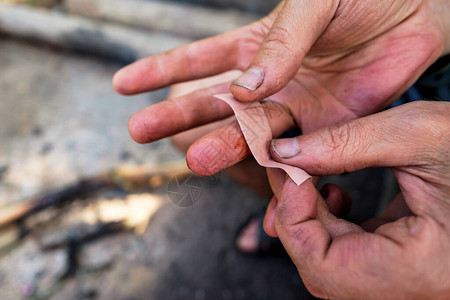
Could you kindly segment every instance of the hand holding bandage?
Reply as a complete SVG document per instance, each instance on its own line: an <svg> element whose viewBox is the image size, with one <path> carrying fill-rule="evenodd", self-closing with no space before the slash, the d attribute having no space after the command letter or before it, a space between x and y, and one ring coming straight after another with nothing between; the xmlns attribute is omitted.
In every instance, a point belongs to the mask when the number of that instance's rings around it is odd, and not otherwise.
<svg viewBox="0 0 450 300"><path fill-rule="evenodd" d="M267 210L264 227L273 236L278 236L295 264L305 284L315 296L328 299L449 299L450 291L450 102L418 102L408 104L350 122L294 138L275 141L272 155L277 161L302 168L314 175L328 175L349 172L368 167L392 167L402 191L390 204L380 218L372 220L362 227L337 217L331 211L339 211L339 203L343 206L341 191L335 190L324 199L309 180L297 187L291 180L272 180L273 190L277 191ZM334 203L333 210L327 203Z"/></svg>
<svg viewBox="0 0 450 300"><path fill-rule="evenodd" d="M311 176L299 168L277 162L272 159L269 152L269 147L272 141L272 133L266 113L259 102L253 102L247 103L241 102L235 99L232 94L222 94L218 95L215 95L215 97L224 101L232 108L249 148L257 162L262 166L270 168L279 168L285 171L298 186Z"/></svg>
<svg viewBox="0 0 450 300"><path fill-rule="evenodd" d="M243 76L227 82L193 92L187 95L157 104L139 112L130 119L129 130L132 138L141 143L147 143L232 116L232 111L226 104L216 99L212 95L230 92L240 101L253 101L268 98L282 104L288 113L270 121L274 138L296 124L301 128L303 133L308 133L327 126L343 122L381 110L398 98L428 66L441 55L450 51L450 42L446 41L447 32L445 10L433 1L380 1L376 0L360 1L343 0L339 1L312 1L284 0L271 14L257 22L227 33L192 43L164 53L148 57L122 69L115 76L113 82L117 91L127 95L154 90L180 82L209 77L231 70L244 70ZM210 175L239 162L249 155L248 147L242 144L243 138L236 122L225 128L218 130L199 140L187 154L187 159L193 170L202 175ZM205 156L204 149L211 149L212 144L225 160L206 165L202 161ZM226 140L224 147L215 145L224 139L224 131L237 138ZM441 0L446 6L448 1Z"/></svg>
<svg viewBox="0 0 450 300"><path fill-rule="evenodd" d="M289 145L289 141L277 141L272 156L279 162L303 168L314 176L380 163L377 151L369 161L346 150L341 158L334 153L341 148L326 148L317 137L327 137L327 133L338 134L331 137L345 137L347 125L359 132L357 123L345 122L383 110L405 92L422 73L441 55L450 53L449 0L391 1L369 0L365 1L285 0L270 15L257 22L219 36L195 42L165 53L143 59L119 71L114 78L115 90L127 95L154 90L174 84L221 74L232 69L245 72L239 78L153 105L133 115L129 123L130 134L137 142L147 143L201 126L230 118L230 124L202 136L188 149L187 160L191 169L202 175L214 174L245 159L251 152L231 108L212 95L231 92L240 101L256 101L270 97L274 102L262 103L262 110L269 111L274 107L282 107L277 117L267 119L274 139L290 128L299 126L305 135ZM384 218L397 221L379 227L374 234L365 232L358 226L336 218L331 212L339 212L339 207L331 208L332 199L343 199L335 189L324 201L308 179L298 186L273 169L269 169L273 190L276 196L269 206L265 224L266 230L280 237L309 288L316 296L351 299L448 298L450 271L448 256L450 249L449 232L448 139L441 127L425 127L429 132L423 145L409 147L418 131L412 130L405 141L406 150L417 150L417 164L403 163L412 157L400 151L381 152L395 168L403 193L385 213ZM427 115L426 125L442 122L442 114L433 108L433 113L419 106L419 119ZM392 128L403 130L402 121L398 119L391 123L377 123L374 128L390 137ZM430 137L445 137L445 149L428 151ZM398 220L401 215L392 212L406 203L415 215ZM383 138L370 131L368 136ZM417 129L414 123L408 123L409 128ZM342 127L328 127L335 124L346 124ZM381 114L381 120L390 115ZM434 139L436 145L441 139Z"/></svg>

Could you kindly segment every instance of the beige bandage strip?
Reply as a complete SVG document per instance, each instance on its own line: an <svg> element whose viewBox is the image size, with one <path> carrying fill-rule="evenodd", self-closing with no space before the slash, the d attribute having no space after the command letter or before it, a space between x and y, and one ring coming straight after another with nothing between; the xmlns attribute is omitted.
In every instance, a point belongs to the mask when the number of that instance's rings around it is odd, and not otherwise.
<svg viewBox="0 0 450 300"><path fill-rule="evenodd" d="M232 109L237 119L246 141L253 155L258 163L262 166L270 168L279 168L284 170L298 186L311 177L311 176L303 170L299 168L277 162L272 159L269 151L269 147L273 137L267 117L260 102L241 102L237 100L230 94L222 94L213 96L226 102Z"/></svg>

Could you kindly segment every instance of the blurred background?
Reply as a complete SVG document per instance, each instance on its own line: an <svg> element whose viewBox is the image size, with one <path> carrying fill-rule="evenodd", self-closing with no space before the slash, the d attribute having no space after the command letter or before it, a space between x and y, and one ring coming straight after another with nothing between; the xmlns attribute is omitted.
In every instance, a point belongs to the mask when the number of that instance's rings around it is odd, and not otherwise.
<svg viewBox="0 0 450 300"><path fill-rule="evenodd" d="M228 31L254 21L274 8L278 0L197 0L175 1L99 0L0 0L0 299L111 299L128 300L153 299L311 299L287 255L269 257L241 255L235 248L236 233L249 216L262 210L267 202L222 174L206 178L192 176L185 164L183 155L166 140L146 145L135 144L128 136L127 121L131 114L153 103L164 100L167 90L125 98L116 94L111 85L111 77L121 67L137 59L164 51L194 40ZM349 219L359 222L378 213L395 188L386 170L380 169L327 178L348 189L355 202Z"/></svg>

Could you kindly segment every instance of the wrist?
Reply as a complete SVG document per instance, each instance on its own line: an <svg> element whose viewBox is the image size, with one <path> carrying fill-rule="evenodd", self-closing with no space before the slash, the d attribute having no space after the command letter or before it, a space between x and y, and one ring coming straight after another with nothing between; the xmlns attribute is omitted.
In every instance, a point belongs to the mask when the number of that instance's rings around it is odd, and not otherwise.
<svg viewBox="0 0 450 300"><path fill-rule="evenodd" d="M443 51L442 56L450 54L450 1L446 0L430 0L431 13L436 17L437 23L438 21L443 36L444 42L444 47Z"/></svg>

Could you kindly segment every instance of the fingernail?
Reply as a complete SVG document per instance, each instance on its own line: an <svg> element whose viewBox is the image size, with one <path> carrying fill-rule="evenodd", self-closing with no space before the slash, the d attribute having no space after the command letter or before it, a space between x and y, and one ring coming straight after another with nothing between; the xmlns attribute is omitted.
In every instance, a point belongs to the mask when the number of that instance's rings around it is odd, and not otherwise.
<svg viewBox="0 0 450 300"><path fill-rule="evenodd" d="M299 150L297 140L296 138L289 138L287 139L282 139L272 140L271 145L273 150L280 158L284 158L285 159L290 158L298 154Z"/></svg>
<svg viewBox="0 0 450 300"><path fill-rule="evenodd" d="M247 89L251 91L255 91L262 83L264 78L264 74L263 73L260 69L256 68L250 68L240 76L237 80L233 82L233 84Z"/></svg>

